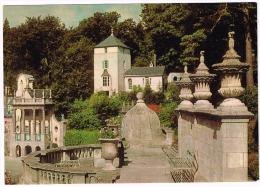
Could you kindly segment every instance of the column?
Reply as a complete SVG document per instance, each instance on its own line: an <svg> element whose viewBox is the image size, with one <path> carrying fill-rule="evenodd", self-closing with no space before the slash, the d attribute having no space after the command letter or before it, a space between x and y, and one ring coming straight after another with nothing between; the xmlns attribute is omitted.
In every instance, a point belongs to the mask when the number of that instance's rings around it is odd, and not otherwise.
<svg viewBox="0 0 260 187"><path fill-rule="evenodd" d="M21 109L21 140L22 142L25 138L24 136L25 122L25 117L24 113L25 113L24 109Z"/></svg>
<svg viewBox="0 0 260 187"><path fill-rule="evenodd" d="M33 108L32 112L33 110L33 117L32 124L33 122L32 129L32 136L31 140L35 141L36 139L35 140L36 129L36 125L35 112L35 108Z"/></svg>
<svg viewBox="0 0 260 187"><path fill-rule="evenodd" d="M45 110L43 107L42 112L42 117L41 130L41 134L45 134Z"/></svg>
<svg viewBox="0 0 260 187"><path fill-rule="evenodd" d="M31 130L31 123L28 119L29 124L28 135L30 140L32 140L31 133L32 135Z"/></svg>
<svg viewBox="0 0 260 187"><path fill-rule="evenodd" d="M16 108L13 108L13 113L12 120L13 124L12 122L13 126L13 131L15 134L16 130Z"/></svg>

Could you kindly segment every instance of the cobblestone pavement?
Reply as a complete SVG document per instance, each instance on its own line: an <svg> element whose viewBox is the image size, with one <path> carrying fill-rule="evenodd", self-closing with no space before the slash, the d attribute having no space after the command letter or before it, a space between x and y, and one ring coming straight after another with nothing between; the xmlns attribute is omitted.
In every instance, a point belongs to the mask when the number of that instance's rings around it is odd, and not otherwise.
<svg viewBox="0 0 260 187"><path fill-rule="evenodd" d="M146 148L142 147L142 148L129 149L125 152L127 152L126 157L126 163L128 163L128 165L122 167L120 173L120 179L116 181L118 182L116 183L169 183L173 182L170 172L170 166L166 156L163 152L161 148Z"/></svg>

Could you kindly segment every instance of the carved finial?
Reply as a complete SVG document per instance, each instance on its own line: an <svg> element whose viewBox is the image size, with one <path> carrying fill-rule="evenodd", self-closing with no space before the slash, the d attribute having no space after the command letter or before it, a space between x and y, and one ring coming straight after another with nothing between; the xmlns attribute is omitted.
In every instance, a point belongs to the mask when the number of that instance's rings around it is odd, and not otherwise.
<svg viewBox="0 0 260 187"><path fill-rule="evenodd" d="M204 63L205 60L204 55L205 51L201 51L200 54L200 63Z"/></svg>
<svg viewBox="0 0 260 187"><path fill-rule="evenodd" d="M187 64L188 63L184 62L184 73L187 73L188 68L187 70Z"/></svg>
<svg viewBox="0 0 260 187"><path fill-rule="evenodd" d="M111 36L115 35L113 33L113 27L111 27Z"/></svg>
<svg viewBox="0 0 260 187"><path fill-rule="evenodd" d="M234 44L235 40L234 42L234 36L235 32L233 31L228 33L229 39L229 49L234 49Z"/></svg>

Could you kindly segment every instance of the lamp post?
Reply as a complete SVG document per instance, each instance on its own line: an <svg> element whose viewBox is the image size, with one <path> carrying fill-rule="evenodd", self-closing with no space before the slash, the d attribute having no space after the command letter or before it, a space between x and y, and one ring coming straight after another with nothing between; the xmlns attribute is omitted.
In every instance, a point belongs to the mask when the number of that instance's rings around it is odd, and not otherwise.
<svg viewBox="0 0 260 187"><path fill-rule="evenodd" d="M212 95L212 94L210 90L210 84L211 82L215 76L215 74L210 74L207 67L204 62L204 51L201 51L200 54L200 63L197 68L196 71L196 73L191 75L190 78L195 84L195 93L193 94L194 96L197 100L195 104L194 103L194 108L199 109L214 109L213 105L208 101Z"/></svg>
<svg viewBox="0 0 260 187"><path fill-rule="evenodd" d="M244 89L241 85L241 75L247 71L249 67L249 65L245 63L241 63L240 60L241 57L238 55L234 48L235 41L234 38L234 32L230 32L228 33L229 39L229 49L228 49L223 57L223 61L221 63L215 64L212 67L219 73L221 80L221 88L218 90L219 94L225 98L223 102L219 105L218 110L223 111L234 111L238 112L243 111L248 111L247 108L244 103L242 103L239 99L235 98L238 97L243 94Z"/></svg>
<svg viewBox="0 0 260 187"><path fill-rule="evenodd" d="M192 92L191 88L192 89L193 84L189 77L189 73L187 71L187 63L185 63L184 66L184 72L181 80L176 82L176 85L180 87L181 88L179 97L182 101L179 105L178 107L179 109L184 108L193 108L193 103L190 101L193 97Z"/></svg>

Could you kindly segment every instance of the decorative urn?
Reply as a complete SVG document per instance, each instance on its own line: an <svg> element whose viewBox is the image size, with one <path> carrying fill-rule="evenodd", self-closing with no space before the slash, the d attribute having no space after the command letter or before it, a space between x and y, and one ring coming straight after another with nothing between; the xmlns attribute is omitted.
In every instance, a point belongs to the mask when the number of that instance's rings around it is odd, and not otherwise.
<svg viewBox="0 0 260 187"><path fill-rule="evenodd" d="M105 170L114 170L117 168L113 165L113 161L118 155L118 147L119 139L117 138L115 138L114 134L111 130L107 130L106 132L101 133L101 138L98 140L100 141L102 146L101 153L102 158L106 159L105 160L105 167L102 169Z"/></svg>
<svg viewBox="0 0 260 187"><path fill-rule="evenodd" d="M193 108L193 103L190 101L193 97L192 92L191 88L192 89L193 84L191 80L190 81L189 73L187 71L187 63L185 63L184 66L184 72L182 77L181 80L176 82L176 85L180 87L181 88L179 96L182 101L179 105L178 107L179 109L184 108Z"/></svg>
<svg viewBox="0 0 260 187"><path fill-rule="evenodd" d="M190 79L195 83L195 91L193 95L197 100L195 104L194 103L194 108L199 109L214 109L213 105L208 101L212 95L211 91L210 90L210 84L215 76L215 74L210 74L207 67L204 62L204 51L201 51L200 54L200 63L197 68L195 74L190 75Z"/></svg>
<svg viewBox="0 0 260 187"><path fill-rule="evenodd" d="M218 110L223 111L248 111L248 110L244 103L242 103L239 99L235 98L238 97L243 94L244 89L241 85L241 79L242 73L246 72L248 70L249 66L248 64L240 62L240 58L241 58L237 53L234 48L235 41L234 38L234 32L229 32L228 34L229 38L229 42L228 43L229 49L228 49L223 57L223 61L221 63L215 64L212 67L219 73L221 80L221 88L218 90L219 94L225 98L223 102L219 105Z"/></svg>

